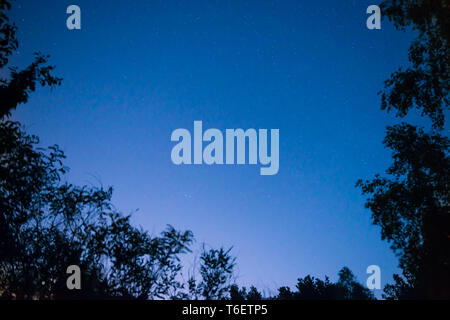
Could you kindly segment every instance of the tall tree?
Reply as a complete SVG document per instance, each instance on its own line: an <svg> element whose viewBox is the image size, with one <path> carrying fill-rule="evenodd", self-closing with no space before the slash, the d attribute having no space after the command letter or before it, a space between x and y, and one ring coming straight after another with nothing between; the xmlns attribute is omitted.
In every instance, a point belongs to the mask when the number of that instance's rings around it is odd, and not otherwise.
<svg viewBox="0 0 450 320"><path fill-rule="evenodd" d="M437 298L450 298L450 192L449 187L450 177L449 138L440 134L445 126L445 114L449 108L449 58L450 6L446 0L409 1L405 0L385 0L381 6L384 14L391 20L398 29L412 28L418 35L409 49L409 59L411 66L405 70L401 69L391 75L381 93L382 109L397 111L396 116L403 117L413 108L417 108L432 121L431 133L426 133L424 128L404 123L388 127L384 145L392 151L393 163L386 171L388 178L377 175L370 181L358 181L357 186L361 188L363 193L369 195L365 206L372 211L373 223L381 227L382 239L388 240L393 250L399 257L399 265L402 270L402 275L394 275L395 283L385 287L385 297L392 299Z"/></svg>

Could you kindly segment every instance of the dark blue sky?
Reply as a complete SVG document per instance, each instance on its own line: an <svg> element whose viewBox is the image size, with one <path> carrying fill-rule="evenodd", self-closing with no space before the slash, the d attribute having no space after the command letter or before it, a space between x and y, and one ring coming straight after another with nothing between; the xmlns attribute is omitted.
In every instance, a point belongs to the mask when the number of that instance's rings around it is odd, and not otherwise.
<svg viewBox="0 0 450 320"><path fill-rule="evenodd" d="M365 284L367 265L378 264L382 272L382 285L391 280L397 261L385 242L381 242L379 229L371 225L370 212L363 207L364 199L354 186L357 179L370 177L386 168L390 162L389 152L381 145L385 126L399 120L379 109L380 99L377 93L390 73L406 61L411 35L396 31L384 20L380 31L366 29L366 9L374 1L199 1L107 1L85 0L63 1L28 1L15 2L12 17L19 28L20 51L10 62L23 66L31 60L34 50L49 53L57 74L65 79L57 90L39 89L27 103L14 112L14 118L23 122L27 130L40 136L43 145L59 144L68 155L69 179L78 184L111 185L115 187L114 204L126 214L138 209L133 220L155 235L168 224L193 230L198 242L216 246L233 246L238 260L238 283L245 285L254 284L262 290L272 290L282 285L294 286L297 278L310 274L321 277L328 275L335 281L338 269L348 265ZM171 132L179 127L193 130L193 120L203 120L203 128L280 128L280 170L276 176L260 176L258 166L175 166L171 161ZM66 9L71 3L81 6L82 31L69 31L66 27Z"/></svg>

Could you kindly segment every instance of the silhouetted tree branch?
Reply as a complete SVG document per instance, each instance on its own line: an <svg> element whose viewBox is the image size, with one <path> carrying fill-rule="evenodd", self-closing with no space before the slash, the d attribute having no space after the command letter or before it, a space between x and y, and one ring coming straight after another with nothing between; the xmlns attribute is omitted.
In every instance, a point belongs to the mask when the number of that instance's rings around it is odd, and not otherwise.
<svg viewBox="0 0 450 320"><path fill-rule="evenodd" d="M382 12L399 29L410 27L418 33L418 37L414 41L409 50L409 60L412 66L404 70L401 68L391 75L390 79L386 80L384 89L382 93L382 109L390 110L395 109L398 116L403 117L413 108L420 109L423 115L430 117L433 122L434 127L442 129L444 124L444 112L449 109L449 88L450 30L450 7L447 0L426 0L420 1L398 0L386 0L381 5Z"/></svg>
<svg viewBox="0 0 450 320"><path fill-rule="evenodd" d="M49 56L37 52L33 61L29 66L20 71L17 67L9 67L10 74L8 79L0 79L0 119L6 116L10 116L12 110L16 109L17 105L28 101L29 95L35 90L37 85L53 87L57 86L61 84L62 79L51 75L55 67L47 64ZM10 1L6 0L0 0L0 68L5 68L8 63L9 58L18 47L18 42L16 36L16 26L10 23L6 13L11 7Z"/></svg>

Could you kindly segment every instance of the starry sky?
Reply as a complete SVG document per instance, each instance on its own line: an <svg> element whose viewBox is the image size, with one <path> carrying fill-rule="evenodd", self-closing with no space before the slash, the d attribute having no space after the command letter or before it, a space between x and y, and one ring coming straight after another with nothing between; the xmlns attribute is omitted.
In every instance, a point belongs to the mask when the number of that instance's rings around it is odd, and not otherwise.
<svg viewBox="0 0 450 320"><path fill-rule="evenodd" d="M365 285L367 265L375 264L381 267L383 285L390 281L393 272L397 272L397 260L386 242L381 241L379 228L371 224L370 213L364 206L364 198L355 187L356 180L384 172L390 162L390 154L382 145L386 125L398 122L393 115L380 110L380 98L377 94L389 74L407 63L407 49L413 35L397 31L384 19L381 30L368 30L366 8L373 3L365 0L319 1L241 1L212 0L178 1L156 0L135 1L61 0L16 0L11 17L17 25L20 48L9 62L24 67L31 61L33 52L39 51L50 54L58 76L64 78L62 85L54 91L44 87L32 94L29 103L18 108L12 116L23 123L27 131L40 136L42 145L58 144L66 152L70 181L79 184L114 186L113 203L124 213L133 213L133 222L156 235L168 224L193 231L199 247L203 242L210 246L232 246L237 259L237 283L273 293L282 285L295 286L297 278L310 274L320 277L327 275L334 281L340 268L347 265ZM280 169L276 176L260 176L259 165L176 166L171 161L171 132L178 128L186 128L192 132L194 120L202 120L204 128L280 129ZM81 30L67 30L66 25L66 9L71 3L81 7Z"/></svg>

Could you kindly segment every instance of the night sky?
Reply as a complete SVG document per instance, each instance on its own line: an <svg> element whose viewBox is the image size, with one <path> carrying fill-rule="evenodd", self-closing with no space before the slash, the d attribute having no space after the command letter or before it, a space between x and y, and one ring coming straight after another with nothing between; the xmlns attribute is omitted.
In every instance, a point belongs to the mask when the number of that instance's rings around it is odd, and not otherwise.
<svg viewBox="0 0 450 320"><path fill-rule="evenodd" d="M383 173L390 163L390 153L381 146L386 126L400 121L380 109L380 98L377 94L390 73L407 63L407 50L413 35L397 31L384 19L381 30L368 30L366 9L373 1L358 0L350 1L167 1L30 0L14 2L12 16L19 29L20 49L9 62L24 67L31 61L33 52L40 51L51 55L50 63L56 65L56 74L65 80L56 90L38 89L27 104L19 106L12 117L22 122L28 132L39 135L43 146L59 144L68 157L66 163L71 169L67 180L79 184L114 186L113 203L124 213L134 212L133 221L156 236L167 224L194 231L198 248L203 241L212 246L234 246L233 252L237 257L237 282L242 285L255 285L261 290L276 292L276 288L283 285L294 286L298 277L310 274L320 277L327 275L334 281L340 268L347 265L365 285L367 265L375 264L381 267L383 287L396 270L397 260L386 242L381 241L380 229L371 224L370 213L364 206L364 198L354 184L360 178L370 178L376 173ZM170 141L171 132L179 127L192 131L194 120L202 120L204 128L280 129L280 168L277 175L263 177L259 173L260 165L173 165L170 155L175 143ZM66 29L66 8L72 4L80 5L82 30Z"/></svg>

